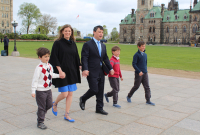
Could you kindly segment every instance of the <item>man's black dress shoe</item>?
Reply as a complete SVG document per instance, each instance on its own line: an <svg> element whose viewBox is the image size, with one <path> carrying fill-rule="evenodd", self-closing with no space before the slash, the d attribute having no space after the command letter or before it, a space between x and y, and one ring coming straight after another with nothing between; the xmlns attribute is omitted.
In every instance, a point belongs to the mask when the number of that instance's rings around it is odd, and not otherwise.
<svg viewBox="0 0 200 135"><path fill-rule="evenodd" d="M96 110L96 113L99 113L103 115L108 115L108 113L106 111L102 110Z"/></svg>
<svg viewBox="0 0 200 135"><path fill-rule="evenodd" d="M82 97L80 97L80 101L79 104L81 109L84 110L85 110L85 102L82 101Z"/></svg>

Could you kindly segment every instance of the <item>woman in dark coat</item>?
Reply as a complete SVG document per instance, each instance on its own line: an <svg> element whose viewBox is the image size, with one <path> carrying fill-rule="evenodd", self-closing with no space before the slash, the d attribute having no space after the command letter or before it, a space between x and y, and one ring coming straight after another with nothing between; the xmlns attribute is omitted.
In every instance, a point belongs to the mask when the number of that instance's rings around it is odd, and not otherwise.
<svg viewBox="0 0 200 135"><path fill-rule="evenodd" d="M81 83L80 71L81 65L79 56L76 44L75 43L74 33L72 27L69 25L64 25L59 31L59 38L55 41L53 46L52 49L49 63L54 67L54 72L59 74L61 77L66 75L65 79L53 79L53 86L54 84L57 89L58 86L58 91L62 93L58 95L57 99L53 103L52 111L57 117L57 106L58 102L64 99L66 99L66 111L64 117L64 119L69 121L70 122L74 122L74 120L69 117L69 112L72 100L73 91L76 91L77 89L76 83Z"/></svg>

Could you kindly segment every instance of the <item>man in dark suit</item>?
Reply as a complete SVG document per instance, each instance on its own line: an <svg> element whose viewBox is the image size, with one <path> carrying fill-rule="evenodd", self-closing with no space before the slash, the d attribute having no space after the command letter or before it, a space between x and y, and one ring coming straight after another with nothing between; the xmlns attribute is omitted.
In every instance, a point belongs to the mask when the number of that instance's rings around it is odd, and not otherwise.
<svg viewBox="0 0 200 135"><path fill-rule="evenodd" d="M106 115L108 114L107 112L103 110L104 102L103 104L104 84L105 78L103 68L102 70L102 65L104 62L106 66L109 70L112 75L114 74L114 70L113 70L107 55L106 47L105 44L101 43L100 41L103 37L103 27L101 26L95 26L93 30L93 35L94 35L93 39L87 42L83 45L81 56L82 68L82 76L87 78L89 86L89 90L81 97L80 98L80 106L82 110L85 110L85 104L88 99L95 95L96 95L96 113L100 113L101 114Z"/></svg>

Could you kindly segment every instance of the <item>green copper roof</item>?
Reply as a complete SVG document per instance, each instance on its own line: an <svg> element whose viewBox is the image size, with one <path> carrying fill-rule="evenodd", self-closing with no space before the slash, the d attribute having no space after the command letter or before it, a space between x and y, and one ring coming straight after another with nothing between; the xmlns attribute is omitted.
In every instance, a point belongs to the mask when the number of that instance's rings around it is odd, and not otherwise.
<svg viewBox="0 0 200 135"><path fill-rule="evenodd" d="M198 2L192 10L192 11L196 11L200 10L200 2Z"/></svg>
<svg viewBox="0 0 200 135"><path fill-rule="evenodd" d="M128 14L123 20L120 24L135 24L136 23L136 14L133 15L133 17L131 17L131 14ZM134 19L135 21L133 21Z"/></svg>
<svg viewBox="0 0 200 135"><path fill-rule="evenodd" d="M174 15L174 11L165 11L164 14L163 22L174 22L185 21L189 21L189 11L191 10L187 9L185 10L178 10L176 14L175 13ZM178 16L177 21L175 18L176 15ZM184 17L186 14L187 18L185 20ZM167 17L169 17L169 20L167 20Z"/></svg>
<svg viewBox="0 0 200 135"><path fill-rule="evenodd" d="M158 18L162 18L161 13L161 7L153 7L145 17L145 19ZM154 13L154 17L150 17L151 12L152 13Z"/></svg>

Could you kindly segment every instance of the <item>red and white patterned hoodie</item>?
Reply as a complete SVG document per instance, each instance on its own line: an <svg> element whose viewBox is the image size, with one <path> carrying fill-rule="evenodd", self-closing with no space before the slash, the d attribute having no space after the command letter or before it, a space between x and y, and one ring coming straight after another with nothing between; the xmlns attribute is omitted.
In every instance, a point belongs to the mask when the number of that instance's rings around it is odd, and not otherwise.
<svg viewBox="0 0 200 135"><path fill-rule="evenodd" d="M33 78L32 83L32 93L34 94L36 90L39 91L46 91L51 89L52 82L52 78L60 78L59 75L60 74L57 74L53 73L53 69L51 65L52 64L40 62L40 64L36 67Z"/></svg>

